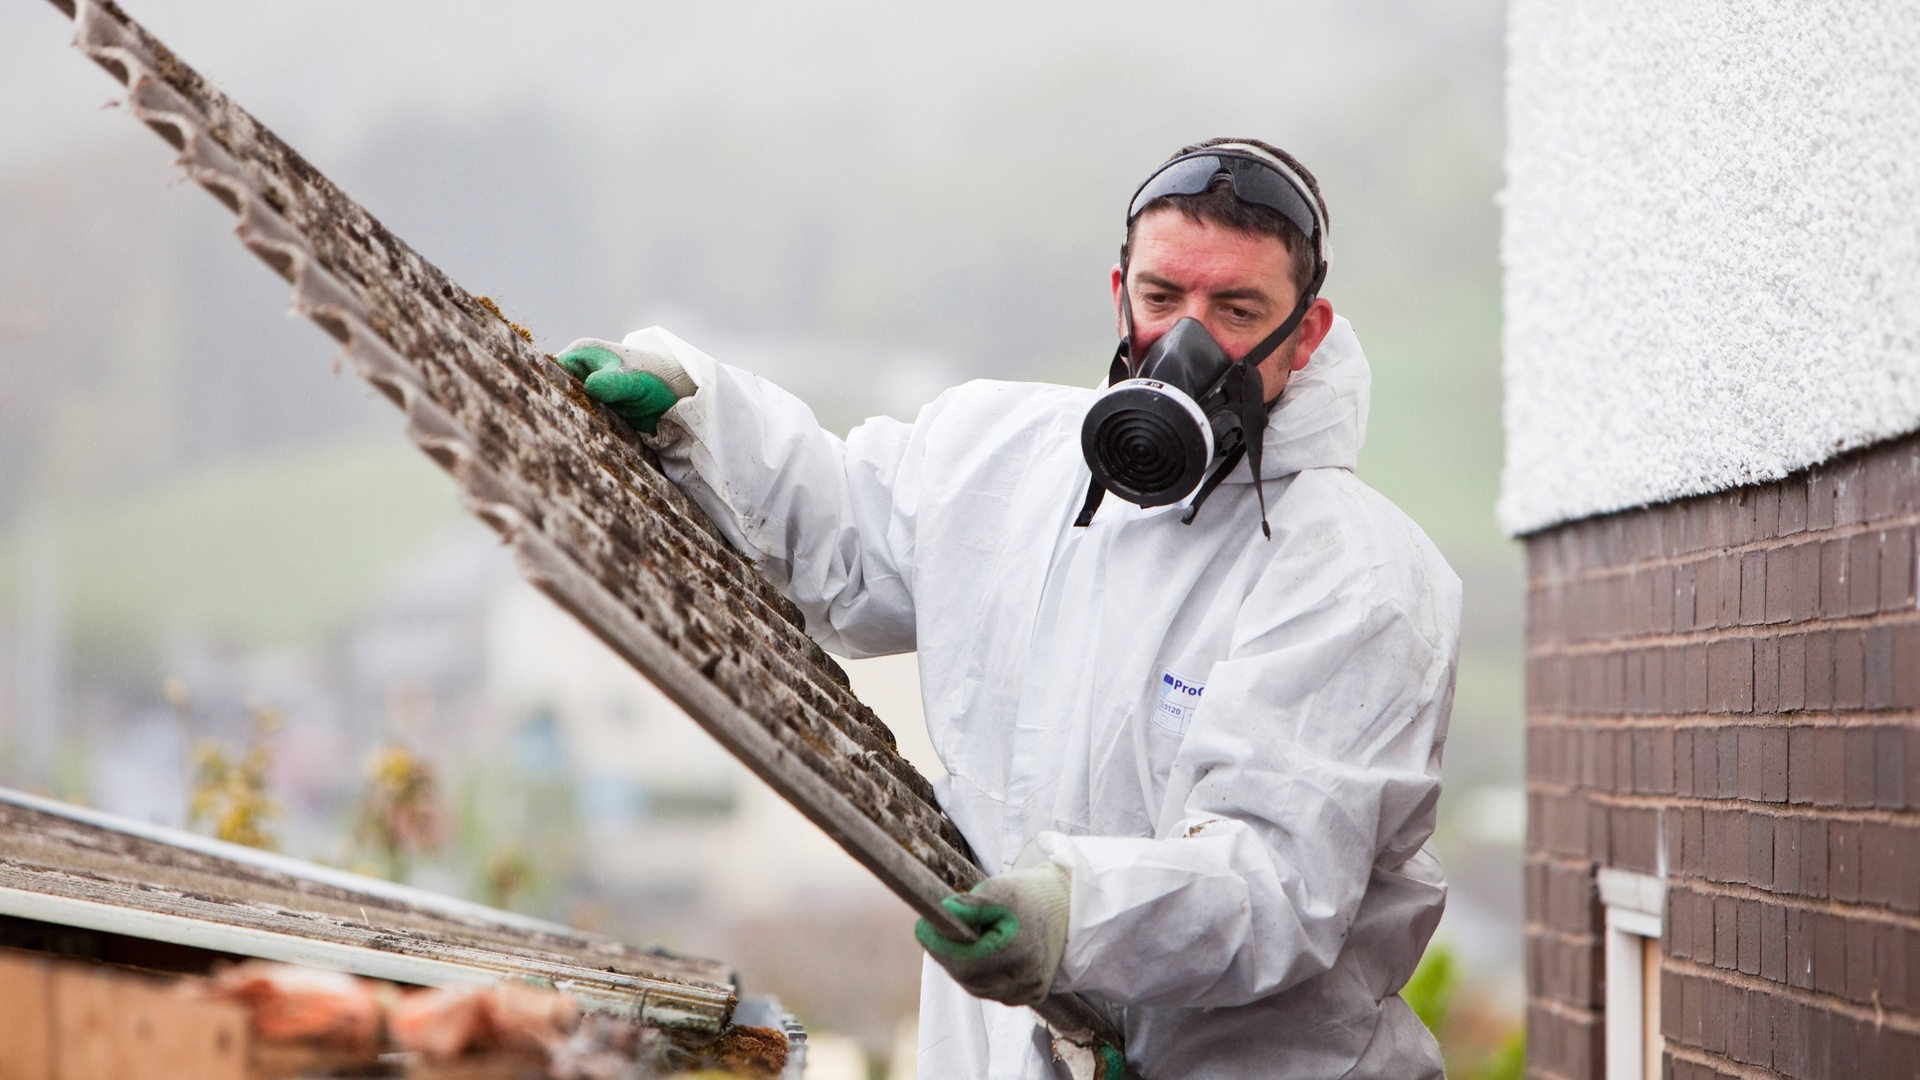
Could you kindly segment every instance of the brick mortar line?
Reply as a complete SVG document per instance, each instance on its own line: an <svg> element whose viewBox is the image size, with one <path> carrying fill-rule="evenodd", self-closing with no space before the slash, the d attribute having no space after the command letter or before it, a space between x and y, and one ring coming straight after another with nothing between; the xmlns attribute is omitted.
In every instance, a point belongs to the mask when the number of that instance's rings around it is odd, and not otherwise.
<svg viewBox="0 0 1920 1080"><path fill-rule="evenodd" d="M1710 1068L1721 1074L1731 1074L1745 1080L1796 1080L1791 1075L1777 1072L1763 1067L1750 1065L1663 1037L1663 1048L1673 1060Z"/></svg>
<svg viewBox="0 0 1920 1080"><path fill-rule="evenodd" d="M1527 574L1526 585L1530 592L1536 588L1599 583L1637 575L1698 565L1722 558L1739 558L1752 553L1763 553L1805 546L1818 546L1828 542L1849 541L1858 536L1892 531L1903 528L1920 528L1920 513L1875 522L1820 530L1809 530L1741 543L1696 549L1683 555L1665 556L1626 563L1596 563L1565 576ZM1534 558L1529 550L1527 557L1530 565Z"/></svg>
<svg viewBox="0 0 1920 1080"><path fill-rule="evenodd" d="M1804 1006L1866 1022L1880 1029L1889 1029L1912 1035L1920 1035L1920 1017L1914 1017L1880 1007L1863 1006L1844 999L1801 989L1755 976L1701 964L1695 961L1663 955L1662 969L1695 976L1753 992L1792 999Z"/></svg>
<svg viewBox="0 0 1920 1080"><path fill-rule="evenodd" d="M1528 937L1548 937L1557 939L1566 944L1581 946L1600 946L1605 939L1597 933L1592 932L1580 934L1555 928L1550 924L1529 920L1524 925L1524 934Z"/></svg>
<svg viewBox="0 0 1920 1080"><path fill-rule="evenodd" d="M1805 820L1816 818L1846 823L1908 825L1920 823L1920 809L1892 810L1877 808L1855 808L1798 803L1754 801L1738 797L1713 798L1694 796L1610 793L1591 788L1559 786L1559 790L1547 790L1551 785L1528 782L1527 794L1551 794L1580 797L1611 808L1630 809L1704 809L1737 810Z"/></svg>
<svg viewBox="0 0 1920 1080"><path fill-rule="evenodd" d="M1598 723L1619 726L1664 726L1676 728L1726 727L1730 724L1774 728L1846 728L1896 726L1920 728L1920 707L1873 709L1864 706L1858 709L1829 709L1762 712L1686 713L1679 714L1602 712L1580 714L1555 711L1528 712L1523 718L1524 727L1568 727Z"/></svg>
<svg viewBox="0 0 1920 1080"><path fill-rule="evenodd" d="M1602 862L1588 857L1572 857L1556 854L1542 849L1523 852L1523 867L1530 863L1557 866L1562 869L1590 874Z"/></svg>
<svg viewBox="0 0 1920 1080"><path fill-rule="evenodd" d="M1569 575L1527 574L1529 590L1536 584L1588 583L1645 571L1679 567L1728 556L1735 556L1836 540L1849 540L1858 535L1887 531L1909 526L1920 526L1920 511L1875 521L1856 522L1769 536L1744 542L1698 548L1681 554L1664 555L1621 563L1597 563L1585 570ZM1531 566L1533 542L1527 541L1527 561Z"/></svg>
<svg viewBox="0 0 1920 1080"><path fill-rule="evenodd" d="M1736 725L1761 728L1826 730L1889 727L1884 713L1900 710L1828 710L1824 709L1785 712L1645 714L1632 713L1571 714L1556 712L1529 713L1525 719L1525 728L1584 728L1598 725L1612 728L1669 730L1726 729L1730 718L1748 717ZM1920 709L1906 711L1913 722L1893 725L1920 728Z"/></svg>
<svg viewBox="0 0 1920 1080"><path fill-rule="evenodd" d="M1580 1022L1600 1021L1604 1019L1604 1011L1600 1009L1584 1008L1573 1006L1551 999L1528 994L1527 1002L1528 1006L1537 1006L1564 1019Z"/></svg>
<svg viewBox="0 0 1920 1080"><path fill-rule="evenodd" d="M1890 925L1920 933L1920 916L1854 902L1823 900L1767 891L1748 884L1715 882L1695 877L1674 878L1669 877L1669 892L1677 884L1682 884L1689 891L1711 898L1722 897L1739 900L1752 900L1776 907L1797 909L1807 913L1840 916L1856 921Z"/></svg>
<svg viewBox="0 0 1920 1080"><path fill-rule="evenodd" d="M1545 864L1559 864L1566 868L1574 869L1581 868L1592 868L1598 861L1588 857L1571 857L1552 854L1544 851L1523 853L1523 863L1534 862Z"/></svg>
<svg viewBox="0 0 1920 1080"><path fill-rule="evenodd" d="M1750 623L1700 628L1690 631L1655 634L1600 636L1579 640L1530 638L1525 653L1526 660L1589 656L1606 652L1668 647L1809 635L1816 633L1874 629L1878 627L1920 621L1920 598L1913 607L1892 609L1861 615L1852 614L1793 621Z"/></svg>

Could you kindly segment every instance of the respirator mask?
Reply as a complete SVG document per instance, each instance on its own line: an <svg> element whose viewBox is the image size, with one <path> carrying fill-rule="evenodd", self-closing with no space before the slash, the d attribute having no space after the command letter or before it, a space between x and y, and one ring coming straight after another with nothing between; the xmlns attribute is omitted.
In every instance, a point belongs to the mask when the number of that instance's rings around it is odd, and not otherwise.
<svg viewBox="0 0 1920 1080"><path fill-rule="evenodd" d="M1082 425L1082 451L1093 477L1076 526L1087 526L1108 491L1145 508L1190 501L1182 521L1190 524L1204 501L1243 458L1248 461L1260 502L1263 533L1270 537L1261 482L1261 449L1269 415L1258 365L1294 333L1315 297L1326 273L1326 225L1318 203L1300 177L1281 160L1250 144L1227 143L1177 157L1152 174L1136 192L1129 206L1127 227L1156 200L1172 195L1197 195L1224 181L1241 201L1275 210L1300 230L1313 246L1315 271L1292 311L1274 331L1237 361L1228 355L1197 318L1181 318L1136 360L1131 302L1126 290L1126 252L1122 256L1120 305L1125 333L1113 361L1107 385L1090 408Z"/></svg>

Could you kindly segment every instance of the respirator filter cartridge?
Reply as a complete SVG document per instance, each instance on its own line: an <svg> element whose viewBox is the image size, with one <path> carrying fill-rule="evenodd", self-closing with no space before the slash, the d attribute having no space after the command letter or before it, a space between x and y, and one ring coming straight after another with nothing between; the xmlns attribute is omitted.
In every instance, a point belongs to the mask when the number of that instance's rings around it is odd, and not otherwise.
<svg viewBox="0 0 1920 1080"><path fill-rule="evenodd" d="M1133 378L1116 383L1101 393L1082 422L1082 449L1097 484L1142 508L1172 504L1185 499L1198 488L1215 453L1214 432L1205 412L1183 389L1152 378Z"/></svg>

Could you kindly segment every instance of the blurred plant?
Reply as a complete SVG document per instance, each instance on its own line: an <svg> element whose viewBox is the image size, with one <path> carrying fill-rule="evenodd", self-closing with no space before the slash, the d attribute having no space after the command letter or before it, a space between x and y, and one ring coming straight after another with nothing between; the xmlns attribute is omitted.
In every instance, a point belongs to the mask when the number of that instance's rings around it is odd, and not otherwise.
<svg viewBox="0 0 1920 1080"><path fill-rule="evenodd" d="M586 933L619 935L616 919L616 912L603 902L589 898L575 901L567 910L562 920L564 924Z"/></svg>
<svg viewBox="0 0 1920 1080"><path fill-rule="evenodd" d="M487 905L498 908L509 909L528 891L534 880L536 871L533 861L521 845L512 844L497 850L487 858L483 881L483 891Z"/></svg>
<svg viewBox="0 0 1920 1080"><path fill-rule="evenodd" d="M354 835L356 853L371 850L378 872L391 880L406 881L416 855L437 851L446 843L447 815L441 796L439 780L432 767L401 746L389 744L376 751L369 760L368 786L359 799Z"/></svg>
<svg viewBox="0 0 1920 1080"><path fill-rule="evenodd" d="M476 898L492 906L564 921L567 905L578 899L577 850L580 830L571 814L572 788L553 789L547 781L528 781L509 757L464 770L457 778L448 862L467 869Z"/></svg>
<svg viewBox="0 0 1920 1080"><path fill-rule="evenodd" d="M1461 981L1457 957L1450 945L1436 944L1427 949L1416 969L1401 992L1401 996L1423 1022L1437 1037L1443 1032Z"/></svg>
<svg viewBox="0 0 1920 1080"><path fill-rule="evenodd" d="M198 739L194 744L188 813L190 827L211 826L214 837L224 841L274 851L279 846L267 827L268 820L282 816L282 807L266 793L274 756L266 742L282 723L280 711L260 702L249 702L251 734L244 750L213 739ZM182 680L169 678L164 692L190 731L190 697Z"/></svg>
<svg viewBox="0 0 1920 1080"><path fill-rule="evenodd" d="M1441 1043L1448 1075L1456 1080L1520 1080L1524 1075L1524 1032L1509 1020L1500 1022L1489 1033L1485 1009L1470 1009L1464 1023L1454 1019L1456 1005L1461 1004L1465 980L1457 954L1451 946L1440 942L1429 947L1400 995Z"/></svg>
<svg viewBox="0 0 1920 1080"><path fill-rule="evenodd" d="M191 694L184 679L176 675L170 675L163 680L162 689L163 695L183 722L191 722Z"/></svg>
<svg viewBox="0 0 1920 1080"><path fill-rule="evenodd" d="M1513 1031L1499 1047L1484 1059L1477 1072L1466 1080L1525 1080L1525 1031Z"/></svg>

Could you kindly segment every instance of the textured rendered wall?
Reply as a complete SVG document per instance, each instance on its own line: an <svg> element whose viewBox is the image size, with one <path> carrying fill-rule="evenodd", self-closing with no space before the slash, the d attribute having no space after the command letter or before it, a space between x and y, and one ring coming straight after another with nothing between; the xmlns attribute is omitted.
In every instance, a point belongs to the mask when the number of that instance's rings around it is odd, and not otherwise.
<svg viewBox="0 0 1920 1080"><path fill-rule="evenodd" d="M1594 877L1600 865L1667 876L1661 1023L1675 1080L1920 1077L1920 611L1916 611L1916 528L1920 528L1920 438L1906 438L1771 483L1595 518L1530 537L1527 719L1529 1076L1570 1080L1604 1077L1602 912Z"/></svg>
<svg viewBox="0 0 1920 1080"><path fill-rule="evenodd" d="M1504 238L1507 461L1499 517L1510 532L1780 477L1849 449L1920 429L1920 73L1920 5L1903 0L1816 4L1789 0L1511 0L1509 19L1508 140Z"/></svg>

